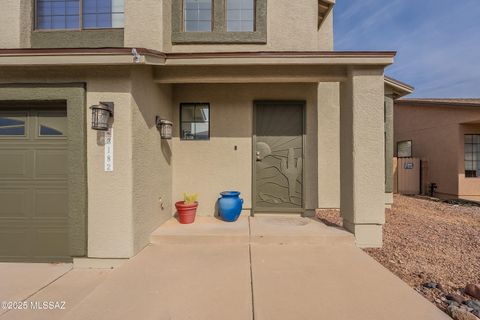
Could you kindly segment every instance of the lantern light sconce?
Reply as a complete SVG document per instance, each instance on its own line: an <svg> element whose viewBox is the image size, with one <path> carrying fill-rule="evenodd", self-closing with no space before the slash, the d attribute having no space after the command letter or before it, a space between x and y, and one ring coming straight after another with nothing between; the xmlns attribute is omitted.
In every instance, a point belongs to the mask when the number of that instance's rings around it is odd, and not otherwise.
<svg viewBox="0 0 480 320"><path fill-rule="evenodd" d="M160 132L161 139L165 139L168 140L172 139L173 123L173 122L163 119L161 119L158 115L156 118L156 125Z"/></svg>
<svg viewBox="0 0 480 320"><path fill-rule="evenodd" d="M89 108L92 110L92 117L91 128L94 130L104 131L108 131L109 127L109 121L112 116L113 119L114 111L114 102L100 102L99 105L94 105Z"/></svg>

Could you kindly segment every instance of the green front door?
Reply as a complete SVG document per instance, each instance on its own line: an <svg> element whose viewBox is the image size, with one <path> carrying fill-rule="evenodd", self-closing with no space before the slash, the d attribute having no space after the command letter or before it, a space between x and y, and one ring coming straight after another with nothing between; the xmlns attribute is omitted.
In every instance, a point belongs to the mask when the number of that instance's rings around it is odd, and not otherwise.
<svg viewBox="0 0 480 320"><path fill-rule="evenodd" d="M304 141L304 102L256 102L254 119L254 184L253 188L254 196L254 212L303 212L303 193Z"/></svg>
<svg viewBox="0 0 480 320"><path fill-rule="evenodd" d="M0 107L0 261L60 261L69 260L68 193L67 125L66 108L44 107L18 108Z"/></svg>

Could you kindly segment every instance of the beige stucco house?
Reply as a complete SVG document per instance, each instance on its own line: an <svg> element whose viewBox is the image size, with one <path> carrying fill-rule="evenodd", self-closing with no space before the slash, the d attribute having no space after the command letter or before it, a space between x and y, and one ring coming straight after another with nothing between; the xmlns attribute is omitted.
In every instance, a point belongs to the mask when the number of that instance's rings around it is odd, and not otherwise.
<svg viewBox="0 0 480 320"><path fill-rule="evenodd" d="M395 52L333 52L333 0L96 0L55 1L47 0L4 0L0 13L0 216L0 260L62 260L74 257L103 258L130 258L148 245L150 233L175 214L174 204L187 192L199 194L199 215L214 215L219 191L240 190L245 201L245 214L273 213L312 214L316 208L340 208L348 230L355 234L358 247L381 247L385 205L392 201L391 176L385 170L391 163L392 147L393 135L391 119L394 98L409 93L411 89L393 80L384 78L384 68L393 63ZM109 132L93 130L91 106L102 104L113 107ZM163 139L156 124L157 118L173 122L173 140Z"/></svg>
<svg viewBox="0 0 480 320"><path fill-rule="evenodd" d="M480 197L480 99L400 99L395 102L394 117L395 139L395 145L399 146L402 153L402 145L406 145L412 151L405 155L419 158L424 161L422 188L423 193L430 193L429 187L432 182L436 184L435 196L443 198L458 198L479 201Z"/></svg>

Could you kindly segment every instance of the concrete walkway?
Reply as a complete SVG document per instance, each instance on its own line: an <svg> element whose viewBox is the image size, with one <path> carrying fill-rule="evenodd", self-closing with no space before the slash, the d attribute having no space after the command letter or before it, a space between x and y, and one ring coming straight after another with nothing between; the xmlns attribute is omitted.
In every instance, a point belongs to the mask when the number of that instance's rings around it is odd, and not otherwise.
<svg viewBox="0 0 480 320"><path fill-rule="evenodd" d="M26 300L50 284L70 271L72 268L72 264L36 264L32 263L28 264L24 263L0 263L0 303L7 301L21 301ZM6 313L8 309L0 306L0 315Z"/></svg>
<svg viewBox="0 0 480 320"><path fill-rule="evenodd" d="M135 257L114 271L98 276L98 270L74 270L68 273L30 298L41 300L70 300L70 304L65 312L50 313L35 311L8 311L0 319L143 319L241 320L356 319L380 320L387 319L420 319L424 320L451 319L355 246L353 236L342 230L328 227L318 221L306 218L258 217L253 219L244 218L233 224L227 224L213 218L200 218L194 225L182 226L173 219L152 234L152 244Z"/></svg>

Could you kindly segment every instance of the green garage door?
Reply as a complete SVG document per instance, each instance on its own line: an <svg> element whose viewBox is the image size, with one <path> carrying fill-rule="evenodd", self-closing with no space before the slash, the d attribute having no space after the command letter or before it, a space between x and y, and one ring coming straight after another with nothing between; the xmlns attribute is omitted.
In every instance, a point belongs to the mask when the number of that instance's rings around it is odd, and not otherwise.
<svg viewBox="0 0 480 320"><path fill-rule="evenodd" d="M0 112L0 261L62 261L69 260L68 253L68 208L67 165L67 120L65 108L51 107L47 108L43 107L21 109L1 107Z"/></svg>

